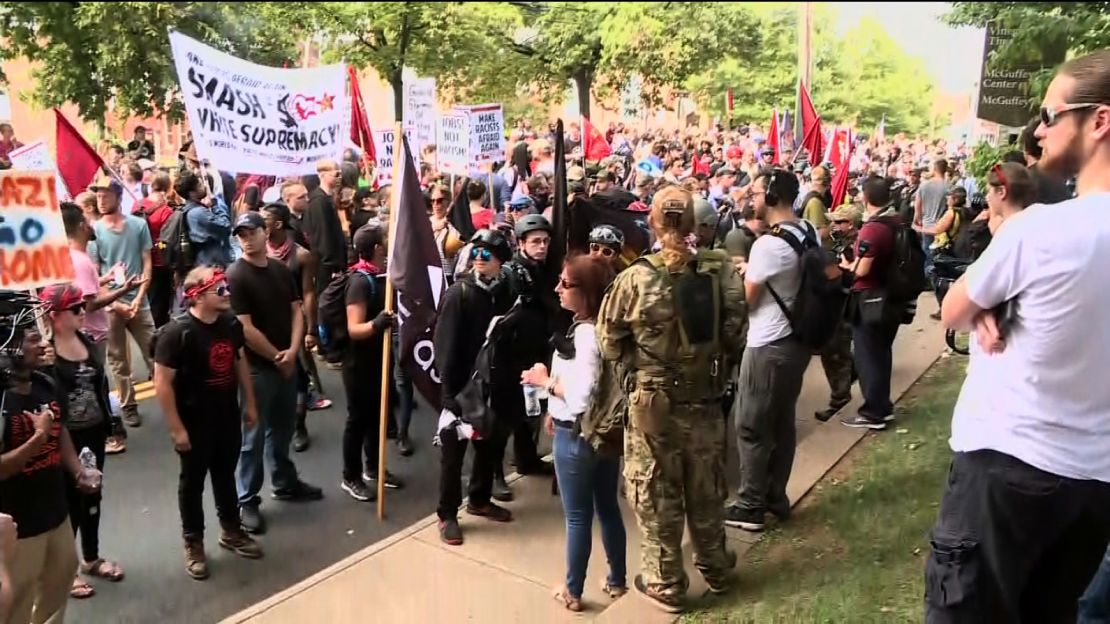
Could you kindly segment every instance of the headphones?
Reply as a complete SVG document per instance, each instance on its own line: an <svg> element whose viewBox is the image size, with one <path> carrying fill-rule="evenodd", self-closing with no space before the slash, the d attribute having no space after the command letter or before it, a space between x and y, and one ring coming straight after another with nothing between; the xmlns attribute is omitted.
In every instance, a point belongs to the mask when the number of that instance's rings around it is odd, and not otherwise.
<svg viewBox="0 0 1110 624"><path fill-rule="evenodd" d="M768 175L767 186L765 197L767 204L778 206L779 202L783 199L783 192L788 193L793 189L784 188L792 181L796 183L796 178L788 172L778 167L771 169Z"/></svg>

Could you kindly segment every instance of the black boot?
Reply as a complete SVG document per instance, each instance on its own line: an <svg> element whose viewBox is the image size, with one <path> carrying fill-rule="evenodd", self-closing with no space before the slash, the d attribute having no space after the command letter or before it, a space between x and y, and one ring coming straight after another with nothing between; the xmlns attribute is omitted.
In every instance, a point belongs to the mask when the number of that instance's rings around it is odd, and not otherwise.
<svg viewBox="0 0 1110 624"><path fill-rule="evenodd" d="M297 415L297 421L293 438L292 443L293 450L299 453L307 450L310 444L309 436L307 431L306 422L306 411L300 411Z"/></svg>
<svg viewBox="0 0 1110 624"><path fill-rule="evenodd" d="M513 494L506 482L502 474L495 474L492 487L491 497L495 500L502 502L509 502L513 500Z"/></svg>

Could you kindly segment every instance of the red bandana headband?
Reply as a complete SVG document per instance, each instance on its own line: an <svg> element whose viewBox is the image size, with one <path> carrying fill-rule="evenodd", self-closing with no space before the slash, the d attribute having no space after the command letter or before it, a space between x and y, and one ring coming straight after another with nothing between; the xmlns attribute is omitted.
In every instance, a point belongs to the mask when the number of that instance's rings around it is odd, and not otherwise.
<svg viewBox="0 0 1110 624"><path fill-rule="evenodd" d="M191 287L183 292L186 299L194 299L207 290L225 279L225 274L217 269L209 279Z"/></svg>

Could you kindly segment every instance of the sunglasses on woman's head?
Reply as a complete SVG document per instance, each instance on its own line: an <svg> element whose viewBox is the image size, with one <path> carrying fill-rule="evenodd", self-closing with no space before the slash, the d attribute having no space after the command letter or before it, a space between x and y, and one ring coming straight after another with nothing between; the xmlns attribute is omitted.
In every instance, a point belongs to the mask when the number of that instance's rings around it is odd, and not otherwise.
<svg viewBox="0 0 1110 624"><path fill-rule="evenodd" d="M610 258L616 255L616 251L609 247L595 243L591 243L589 247L591 253L599 253L606 258Z"/></svg>
<svg viewBox="0 0 1110 624"><path fill-rule="evenodd" d="M470 250L470 258L473 260L479 260L489 262L492 258L492 253L489 249L480 247L475 247Z"/></svg>

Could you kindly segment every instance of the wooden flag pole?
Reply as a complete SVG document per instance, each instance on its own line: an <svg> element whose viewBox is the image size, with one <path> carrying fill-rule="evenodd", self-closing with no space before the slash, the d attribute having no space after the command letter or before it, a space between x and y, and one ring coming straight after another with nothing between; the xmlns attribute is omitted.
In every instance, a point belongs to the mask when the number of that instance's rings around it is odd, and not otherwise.
<svg viewBox="0 0 1110 624"><path fill-rule="evenodd" d="M500 211L498 207L494 192L494 182L493 163L491 162L489 166L488 177L488 192L490 200L490 207L495 214Z"/></svg>
<svg viewBox="0 0 1110 624"><path fill-rule="evenodd" d="M392 348L392 327L386 329L383 338L381 392L379 415L379 429L377 491L377 512L379 521L383 521L385 516L385 488L386 470L387 424L390 416L389 409L392 370L390 364ZM391 194L392 204L389 222L387 242L388 249L393 250L394 241L404 186L401 176L407 155L402 153L402 123L396 122L394 130L394 144L393 149L394 159L393 188ZM387 312L394 312L394 290L392 281L389 277L390 266L387 261L386 273L385 308Z"/></svg>

